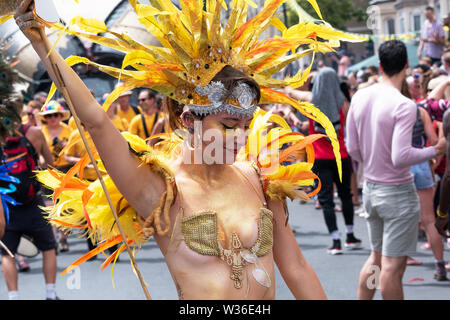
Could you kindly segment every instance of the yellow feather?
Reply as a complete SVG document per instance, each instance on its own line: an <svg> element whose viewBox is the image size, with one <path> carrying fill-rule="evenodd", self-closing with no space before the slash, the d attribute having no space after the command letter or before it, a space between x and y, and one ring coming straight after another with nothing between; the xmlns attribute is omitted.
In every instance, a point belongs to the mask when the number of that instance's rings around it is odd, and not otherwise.
<svg viewBox="0 0 450 320"><path fill-rule="evenodd" d="M317 0L308 0L308 1L313 7L317 14L318 14L319 18L323 20L323 18L319 7L316 1Z"/></svg>
<svg viewBox="0 0 450 320"><path fill-rule="evenodd" d="M1 25L10 19L14 18L13 17L13 15L8 15L0 17L0 25Z"/></svg>
<svg viewBox="0 0 450 320"><path fill-rule="evenodd" d="M96 34L101 33L109 31L108 30L104 22L100 20L91 18L84 18L81 16L76 16L71 20L70 25L76 25L86 32L88 32Z"/></svg>

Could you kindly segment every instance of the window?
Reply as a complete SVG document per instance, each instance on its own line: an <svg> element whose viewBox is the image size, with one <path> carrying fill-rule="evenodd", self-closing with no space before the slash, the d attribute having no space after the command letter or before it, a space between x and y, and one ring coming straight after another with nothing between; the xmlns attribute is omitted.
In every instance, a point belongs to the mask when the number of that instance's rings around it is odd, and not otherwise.
<svg viewBox="0 0 450 320"><path fill-rule="evenodd" d="M388 19L387 22L387 28L388 34L395 34L395 20L393 19Z"/></svg>
<svg viewBox="0 0 450 320"><path fill-rule="evenodd" d="M436 0L435 1L435 6L434 4L435 10L435 15L437 20L440 21L441 19L441 10L440 1Z"/></svg>
<svg viewBox="0 0 450 320"><path fill-rule="evenodd" d="M400 33L402 33L402 34L406 32L405 27L405 19L406 18L402 17L400 19Z"/></svg>
<svg viewBox="0 0 450 320"><path fill-rule="evenodd" d="M419 15L414 15L413 18L413 31L416 32L420 32L421 28L421 16Z"/></svg>

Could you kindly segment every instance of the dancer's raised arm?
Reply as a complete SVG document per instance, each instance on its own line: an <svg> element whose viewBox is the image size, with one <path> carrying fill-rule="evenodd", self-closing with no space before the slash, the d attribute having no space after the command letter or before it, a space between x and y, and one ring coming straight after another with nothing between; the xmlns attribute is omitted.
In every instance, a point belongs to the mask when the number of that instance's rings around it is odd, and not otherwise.
<svg viewBox="0 0 450 320"><path fill-rule="evenodd" d="M90 134L109 174L120 191L128 201L142 216L146 217L157 204L159 198L165 187L164 183L161 177L151 171L148 167L142 166L136 157L130 153L128 144L102 109L83 82L55 49L48 56L48 40L43 31L44 25L38 21L30 7L34 2L31 0L23 0L20 5L15 15L16 22L20 29L29 40L42 61L50 77L60 90L59 85L52 62L57 66L78 117Z"/></svg>

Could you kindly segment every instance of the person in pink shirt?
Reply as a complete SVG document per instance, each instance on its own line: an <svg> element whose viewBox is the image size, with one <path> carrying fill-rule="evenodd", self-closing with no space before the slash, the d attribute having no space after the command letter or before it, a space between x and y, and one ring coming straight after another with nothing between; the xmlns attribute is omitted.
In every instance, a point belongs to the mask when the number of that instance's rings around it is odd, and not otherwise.
<svg viewBox="0 0 450 320"><path fill-rule="evenodd" d="M346 145L349 155L363 166L364 176L363 198L371 247L371 253L360 273L357 297L361 299L372 299L379 283L382 299L404 299L402 280L406 266L407 256L412 256L416 251L420 206L411 171L411 166L431 159L445 152L445 139L440 139L436 146L419 149L412 146L412 131L417 118L417 108L414 102L400 93L409 66L406 47L401 41L394 40L383 43L379 48L380 70L383 74L383 80L379 83L357 92L353 97L347 118L346 137ZM375 272L379 277L375 284L371 281Z"/></svg>

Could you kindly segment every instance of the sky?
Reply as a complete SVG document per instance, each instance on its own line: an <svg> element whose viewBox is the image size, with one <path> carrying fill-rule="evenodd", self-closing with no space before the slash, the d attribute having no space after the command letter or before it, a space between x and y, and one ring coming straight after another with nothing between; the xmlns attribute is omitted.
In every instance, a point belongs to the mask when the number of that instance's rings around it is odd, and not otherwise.
<svg viewBox="0 0 450 320"><path fill-rule="evenodd" d="M111 11L121 0L78 0L79 4L76 4L74 0L53 0L54 3L57 9L59 14L63 20L67 22L76 15L81 15L86 18L94 18L102 20L106 19Z"/></svg>

